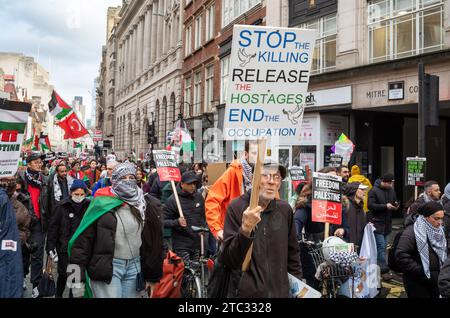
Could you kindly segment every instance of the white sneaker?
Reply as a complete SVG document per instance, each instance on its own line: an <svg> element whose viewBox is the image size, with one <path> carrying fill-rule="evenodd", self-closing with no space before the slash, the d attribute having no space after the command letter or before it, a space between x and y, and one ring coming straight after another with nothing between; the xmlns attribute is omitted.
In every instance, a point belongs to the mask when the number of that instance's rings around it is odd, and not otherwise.
<svg viewBox="0 0 450 318"><path fill-rule="evenodd" d="M26 279L27 278L24 278L23 283L23 290L27 290Z"/></svg>
<svg viewBox="0 0 450 318"><path fill-rule="evenodd" d="M34 287L36 288L33 288L32 293L32 298L38 298L39 294L38 287Z"/></svg>

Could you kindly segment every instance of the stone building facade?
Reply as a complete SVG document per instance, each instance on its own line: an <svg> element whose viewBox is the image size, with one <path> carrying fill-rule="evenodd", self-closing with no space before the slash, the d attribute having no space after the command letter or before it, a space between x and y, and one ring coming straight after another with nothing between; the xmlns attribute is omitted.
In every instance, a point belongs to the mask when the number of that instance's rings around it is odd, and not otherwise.
<svg viewBox="0 0 450 318"><path fill-rule="evenodd" d="M114 71L111 77L114 81L114 101L108 103L107 108L114 104L114 141L113 148L117 155L122 158L129 155L134 151L138 157L143 158L148 151L147 134L149 124L154 120L158 137L158 143L155 148L164 148L167 132L171 130L179 112L182 101L181 88L182 50L183 8L179 0L155 0L139 1L133 0L124 3L119 14L120 20L116 25L113 32L115 44L115 54L111 55Z"/></svg>

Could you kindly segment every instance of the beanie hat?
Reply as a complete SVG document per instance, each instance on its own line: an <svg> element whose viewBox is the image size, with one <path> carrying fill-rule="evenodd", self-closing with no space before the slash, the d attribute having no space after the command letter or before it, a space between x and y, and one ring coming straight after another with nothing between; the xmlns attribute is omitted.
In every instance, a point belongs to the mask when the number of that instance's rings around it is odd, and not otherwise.
<svg viewBox="0 0 450 318"><path fill-rule="evenodd" d="M443 211L444 209L441 203L440 203L436 201L430 201L425 204L421 206L418 210L418 212L419 214L425 216L423 217L428 217L439 211Z"/></svg>
<svg viewBox="0 0 450 318"><path fill-rule="evenodd" d="M445 197L450 200L450 182L445 188L444 193Z"/></svg>
<svg viewBox="0 0 450 318"><path fill-rule="evenodd" d="M356 175L360 175L361 173L360 169L357 165L353 165L355 166L352 166L351 170L351 174L352 176Z"/></svg>
<svg viewBox="0 0 450 318"><path fill-rule="evenodd" d="M130 163L122 163L117 166L113 171L111 179L112 184L114 184L123 177L127 175L136 175L136 169L134 165Z"/></svg>
<svg viewBox="0 0 450 318"><path fill-rule="evenodd" d="M72 184L70 188L70 191L74 191L78 189L82 189L86 191L87 189L86 183L81 180L77 179L75 179Z"/></svg>
<svg viewBox="0 0 450 318"><path fill-rule="evenodd" d="M354 182L352 183L346 184L344 190L344 195L348 197L353 197L356 193L359 187L360 183L358 182Z"/></svg>

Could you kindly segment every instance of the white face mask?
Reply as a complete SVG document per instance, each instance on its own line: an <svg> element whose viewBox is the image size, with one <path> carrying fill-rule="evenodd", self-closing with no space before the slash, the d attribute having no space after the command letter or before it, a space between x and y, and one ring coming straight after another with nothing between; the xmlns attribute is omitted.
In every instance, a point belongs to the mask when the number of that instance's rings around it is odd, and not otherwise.
<svg viewBox="0 0 450 318"><path fill-rule="evenodd" d="M76 203L80 203L84 201L85 197L86 196L73 196L71 197L74 202Z"/></svg>

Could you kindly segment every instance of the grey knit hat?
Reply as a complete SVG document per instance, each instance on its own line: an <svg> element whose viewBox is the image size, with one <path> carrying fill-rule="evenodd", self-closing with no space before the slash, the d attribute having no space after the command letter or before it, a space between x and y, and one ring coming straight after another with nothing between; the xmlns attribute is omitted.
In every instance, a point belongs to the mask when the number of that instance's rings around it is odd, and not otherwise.
<svg viewBox="0 0 450 318"><path fill-rule="evenodd" d="M114 184L123 177L127 175L136 175L136 169L134 165L130 163L123 163L116 166L116 167L113 171L111 180L112 184Z"/></svg>

